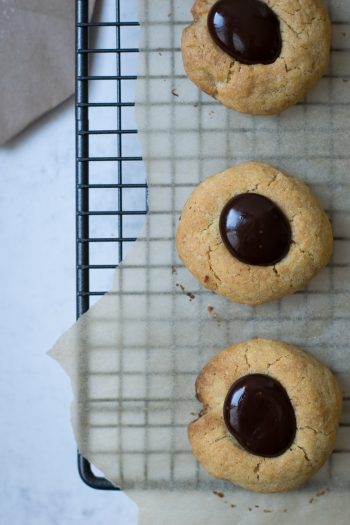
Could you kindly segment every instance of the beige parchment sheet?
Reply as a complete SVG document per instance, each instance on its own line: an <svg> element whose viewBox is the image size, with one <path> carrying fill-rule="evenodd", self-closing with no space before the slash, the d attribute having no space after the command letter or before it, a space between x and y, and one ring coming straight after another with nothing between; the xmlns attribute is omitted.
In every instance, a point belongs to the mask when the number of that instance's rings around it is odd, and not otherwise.
<svg viewBox="0 0 350 525"><path fill-rule="evenodd" d="M350 483L350 311L349 160L350 96L350 3L345 0L329 1L333 23L332 59L328 72L304 102L280 115L272 117L251 117L229 111L199 91L184 75L180 51L181 32L190 20L191 0L155 2L151 0L140 0L141 38L140 70L137 99L137 118L148 177L150 209L142 235L123 264L115 271L113 288L58 341L51 353L70 375L73 390L72 421L79 449L110 480L124 489L140 505L140 524L205 524L328 523L346 524L350 518L348 495ZM287 495L255 495L209 477L191 455L185 427L201 409L194 395L194 381L201 367L220 350L231 344L254 336L280 338L300 346L322 360L338 374L345 395L344 410L335 453L307 487ZM174 241L177 222L183 205L195 185L209 175L246 160L263 160L271 163L309 183L331 216L335 235L335 250L331 264L301 292L268 305L251 307L233 304L202 289L177 259ZM212 491L223 491L224 497L215 496Z"/></svg>

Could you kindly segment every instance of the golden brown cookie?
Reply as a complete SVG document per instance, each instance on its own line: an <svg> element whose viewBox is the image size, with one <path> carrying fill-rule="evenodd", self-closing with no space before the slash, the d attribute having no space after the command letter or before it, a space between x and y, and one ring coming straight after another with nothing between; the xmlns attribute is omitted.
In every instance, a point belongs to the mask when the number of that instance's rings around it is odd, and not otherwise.
<svg viewBox="0 0 350 525"><path fill-rule="evenodd" d="M193 453L210 475L258 492L280 492L295 489L304 483L319 470L334 449L342 402L340 389L332 372L311 356L291 345L277 340L254 339L234 345L221 352L204 367L196 380L196 394L203 407L200 417L189 425L188 433Z"/></svg>
<svg viewBox="0 0 350 525"><path fill-rule="evenodd" d="M333 237L329 219L308 187L302 182L267 164L248 162L208 178L195 188L184 207L178 228L176 241L178 254L184 264L203 286L233 301L245 304L261 304L280 298L301 288L327 264L332 253Z"/></svg>
<svg viewBox="0 0 350 525"><path fill-rule="evenodd" d="M189 78L202 90L229 108L245 113L257 115L267 115L280 112L302 100L324 73L329 59L331 36L331 24L326 8L321 0L258 0L221 0L217 3L213 0L197 0L192 9L194 22L184 30L182 40L182 52L184 67ZM233 28L219 27L223 20L233 20ZM237 43L232 55L228 54L234 42ZM265 10L274 19L269 23ZM261 13L255 16L257 2ZM267 39L273 32L274 38L271 42ZM246 14L247 4L251 10ZM257 20L257 26L253 25L253 20ZM272 45L273 54L268 52Z"/></svg>

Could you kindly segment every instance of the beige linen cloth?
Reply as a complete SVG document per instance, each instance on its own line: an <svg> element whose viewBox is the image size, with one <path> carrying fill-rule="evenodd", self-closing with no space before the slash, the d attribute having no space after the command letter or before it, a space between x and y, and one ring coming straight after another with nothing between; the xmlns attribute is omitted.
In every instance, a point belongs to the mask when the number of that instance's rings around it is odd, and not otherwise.
<svg viewBox="0 0 350 525"><path fill-rule="evenodd" d="M45 113L52 109L72 95L74 91L75 0L0 0L0 145L4 144ZM92 11L94 2L90 2Z"/></svg>

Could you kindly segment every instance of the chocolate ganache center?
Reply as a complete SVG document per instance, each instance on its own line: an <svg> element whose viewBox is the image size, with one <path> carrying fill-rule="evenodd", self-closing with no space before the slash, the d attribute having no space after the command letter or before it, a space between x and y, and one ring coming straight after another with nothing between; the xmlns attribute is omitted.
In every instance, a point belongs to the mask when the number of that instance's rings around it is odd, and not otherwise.
<svg viewBox="0 0 350 525"><path fill-rule="evenodd" d="M211 36L218 46L235 59L244 64L250 65L255 64L270 64L276 61L282 51L282 41L279 18L267 4L259 0L219 0L213 6L208 15L208 28Z"/></svg>
<svg viewBox="0 0 350 525"><path fill-rule="evenodd" d="M267 197L254 193L245 193L234 197L226 204L221 214L219 224L221 237L228 250L240 261L250 265L267 266L276 264L286 256L290 248L292 237L290 223L278 206Z"/></svg>
<svg viewBox="0 0 350 525"><path fill-rule="evenodd" d="M241 378L233 384L228 393L224 403L224 419L229 432L235 437L242 447L252 454L267 457L275 457L284 453L293 443L296 431L296 420L294 410L285 388L276 380L269 376L262 374L251 374Z"/></svg>

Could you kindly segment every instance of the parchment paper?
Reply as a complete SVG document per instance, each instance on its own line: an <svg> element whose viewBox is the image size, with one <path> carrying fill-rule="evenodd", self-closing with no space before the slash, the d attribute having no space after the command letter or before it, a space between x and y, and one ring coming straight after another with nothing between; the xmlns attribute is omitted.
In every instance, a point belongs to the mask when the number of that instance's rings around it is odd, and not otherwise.
<svg viewBox="0 0 350 525"><path fill-rule="evenodd" d="M180 33L190 20L192 0L155 2L151 0L140 0L141 36L140 77L138 82L137 115L143 152L148 174L150 211L142 235L125 261L115 272L112 291L96 304L58 342L51 353L71 376L73 390L72 419L79 450L113 482L124 488L141 506L141 523L174 524L213 524L318 523L347 523L350 517L347 499L350 481L350 454L349 435L350 413L349 319L350 279L348 263L350 251L348 200L350 196L348 135L350 130L349 79L350 5L344 1L331 0L334 37L331 64L328 73L308 96L307 101L275 117L253 117L230 112L202 93L185 77L180 56ZM201 408L194 398L194 381L201 367L220 350L233 343L254 336L280 338L298 345L318 357L338 374L345 396L344 410L336 451L324 467L306 487L287 495L255 495L209 477L192 457L185 429ZM335 235L335 252L331 264L301 292L269 305L250 307L231 303L202 289L182 266L175 253L174 237L181 208L195 185L207 176L240 162L253 159L267 161L309 183L331 216Z"/></svg>

